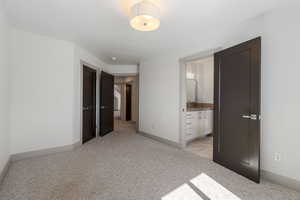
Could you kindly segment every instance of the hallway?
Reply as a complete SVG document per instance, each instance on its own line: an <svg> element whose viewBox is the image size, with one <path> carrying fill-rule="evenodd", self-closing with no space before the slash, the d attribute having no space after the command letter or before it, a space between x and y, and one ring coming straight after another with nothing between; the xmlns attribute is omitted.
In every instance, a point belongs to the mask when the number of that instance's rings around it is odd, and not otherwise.
<svg viewBox="0 0 300 200"><path fill-rule="evenodd" d="M125 134L125 133L128 134L135 134L136 132L136 123L131 121L126 121L118 119L120 118L115 118L114 121L114 133Z"/></svg>
<svg viewBox="0 0 300 200"><path fill-rule="evenodd" d="M131 123L119 123L117 130L103 138L96 139L73 151L61 153L19 161L12 164L8 174L1 187L0 194L1 199L10 200L46 199L53 200L94 200L98 199L109 200L141 200L166 199L176 199L171 197L177 194L176 191L183 190L180 194L191 196L187 192L191 192L194 190L186 190L189 186L191 180L201 174L209 177L223 186L229 191L233 192L238 198L245 200L261 199L268 200L299 200L300 194L296 192L274 184L264 181L260 184L253 183L245 178L208 160L192 154L149 139L140 135L136 134ZM200 199L201 194L203 199L207 199L202 193L198 194L196 199ZM204 194L207 188L200 188ZM215 193L217 195L223 195Z"/></svg>

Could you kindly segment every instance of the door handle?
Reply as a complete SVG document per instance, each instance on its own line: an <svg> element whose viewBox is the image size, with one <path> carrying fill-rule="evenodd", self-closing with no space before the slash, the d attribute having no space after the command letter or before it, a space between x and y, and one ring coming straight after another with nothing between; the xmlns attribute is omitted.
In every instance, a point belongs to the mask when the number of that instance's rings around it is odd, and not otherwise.
<svg viewBox="0 0 300 200"><path fill-rule="evenodd" d="M85 111L89 110L89 107L83 107L83 111Z"/></svg>
<svg viewBox="0 0 300 200"><path fill-rule="evenodd" d="M242 118L246 119L257 120L257 115L256 114L252 114L250 115L242 115Z"/></svg>
<svg viewBox="0 0 300 200"><path fill-rule="evenodd" d="M111 106L100 106L100 109L113 109L113 107Z"/></svg>

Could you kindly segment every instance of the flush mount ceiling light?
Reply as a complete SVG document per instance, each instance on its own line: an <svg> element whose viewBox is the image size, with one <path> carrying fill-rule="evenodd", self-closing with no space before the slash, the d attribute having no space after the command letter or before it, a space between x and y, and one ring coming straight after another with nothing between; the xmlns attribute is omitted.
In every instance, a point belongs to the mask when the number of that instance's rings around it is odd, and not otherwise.
<svg viewBox="0 0 300 200"><path fill-rule="evenodd" d="M147 0L145 0L140 2L133 5L131 9L131 16L130 25L135 29L141 31L153 31L159 28L160 24L159 15L160 12L159 7Z"/></svg>

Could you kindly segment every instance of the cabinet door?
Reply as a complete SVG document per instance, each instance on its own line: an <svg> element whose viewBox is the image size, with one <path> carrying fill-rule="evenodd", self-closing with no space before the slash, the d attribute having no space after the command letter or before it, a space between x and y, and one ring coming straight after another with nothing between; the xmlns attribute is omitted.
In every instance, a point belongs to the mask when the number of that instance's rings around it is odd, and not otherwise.
<svg viewBox="0 0 300 200"><path fill-rule="evenodd" d="M205 110L207 111L203 111L205 112L204 125L204 131L205 135L209 134L209 111Z"/></svg>
<svg viewBox="0 0 300 200"><path fill-rule="evenodd" d="M205 134L206 128L206 112L204 111L200 111L199 114L199 118L198 125L199 123L198 133L198 137L203 137L207 134Z"/></svg>
<svg viewBox="0 0 300 200"><path fill-rule="evenodd" d="M207 133L209 134L213 133L213 110L209 110L208 112L207 110L207 119L208 123L207 128Z"/></svg>

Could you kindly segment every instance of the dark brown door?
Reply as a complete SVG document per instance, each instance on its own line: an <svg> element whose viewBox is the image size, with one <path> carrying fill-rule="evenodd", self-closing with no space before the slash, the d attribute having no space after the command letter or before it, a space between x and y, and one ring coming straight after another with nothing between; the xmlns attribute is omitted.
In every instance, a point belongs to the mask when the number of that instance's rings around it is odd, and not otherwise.
<svg viewBox="0 0 300 200"><path fill-rule="evenodd" d="M256 182L260 182L260 73L261 51L261 39L257 38L252 40L222 51L215 54L215 95L214 99L215 103L214 120L214 161L252 180Z"/></svg>
<svg viewBox="0 0 300 200"><path fill-rule="evenodd" d="M131 110L132 102L132 86L130 84L126 84L126 121L130 121L132 120L131 118L132 114L131 112L132 108Z"/></svg>
<svg viewBox="0 0 300 200"><path fill-rule="evenodd" d="M83 67L83 115L82 124L83 122L82 129L82 139L83 143L84 143L90 140L96 136L96 71L88 67L84 66Z"/></svg>
<svg viewBox="0 0 300 200"><path fill-rule="evenodd" d="M106 73L102 71L101 73L100 86L100 135L101 137L113 131L114 123L113 111L114 107L114 76L110 74Z"/></svg>

